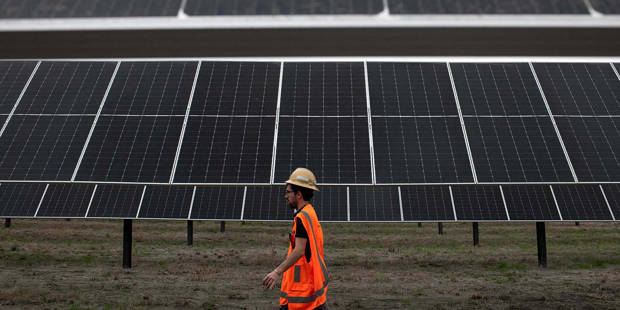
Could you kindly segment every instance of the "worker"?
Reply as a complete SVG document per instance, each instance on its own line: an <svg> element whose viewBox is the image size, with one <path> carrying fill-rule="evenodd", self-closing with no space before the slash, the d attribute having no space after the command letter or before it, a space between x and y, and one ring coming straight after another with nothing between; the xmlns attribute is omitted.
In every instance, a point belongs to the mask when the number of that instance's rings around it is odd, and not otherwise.
<svg viewBox="0 0 620 310"><path fill-rule="evenodd" d="M280 309L287 309L291 310L300 309L327 309L326 300L326 295L328 284L328 275L323 254L323 232L316 213L313 207L309 202L313 196L314 191L319 191L314 174L310 170L303 168L297 168L286 182L286 191L284 196L290 208L294 210L294 218L292 230L289 234L289 246L286 259L276 268L264 277L263 284L267 289L272 289L277 283L280 277L283 276L280 297Z"/></svg>

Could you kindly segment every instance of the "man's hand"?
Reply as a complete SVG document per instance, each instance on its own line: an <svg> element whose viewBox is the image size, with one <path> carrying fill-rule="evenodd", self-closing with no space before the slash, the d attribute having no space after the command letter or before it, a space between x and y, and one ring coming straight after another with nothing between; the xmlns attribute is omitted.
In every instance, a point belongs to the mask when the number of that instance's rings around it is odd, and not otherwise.
<svg viewBox="0 0 620 310"><path fill-rule="evenodd" d="M263 285L265 288L270 290L274 288L281 275L275 270L273 271L264 277L263 281Z"/></svg>

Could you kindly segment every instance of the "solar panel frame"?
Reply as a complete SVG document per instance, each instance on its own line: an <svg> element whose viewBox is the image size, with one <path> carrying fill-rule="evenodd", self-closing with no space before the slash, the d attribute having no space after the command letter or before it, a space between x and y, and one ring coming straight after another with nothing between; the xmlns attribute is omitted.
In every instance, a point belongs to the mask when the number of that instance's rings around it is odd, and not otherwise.
<svg viewBox="0 0 620 310"><path fill-rule="evenodd" d="M50 1L54 4L44 1L17 1L5 0L0 2L0 18L22 19L33 18L91 18L98 17L157 16L177 16L182 0L142 0L114 1L111 6L109 1L80 1L62 0ZM153 3L157 5L147 5Z"/></svg>
<svg viewBox="0 0 620 310"><path fill-rule="evenodd" d="M611 211L599 186L592 184L564 185L559 184L557 185L552 185L551 188L564 221L612 221L613 219Z"/></svg>
<svg viewBox="0 0 620 310"><path fill-rule="evenodd" d="M620 14L620 5L617 1L611 0L589 0L593 8L593 9L602 14L609 15L616 15Z"/></svg>
<svg viewBox="0 0 620 310"><path fill-rule="evenodd" d="M0 186L0 217L13 218L33 218L36 214L41 202L45 195L47 184L41 183L2 183Z"/></svg>
<svg viewBox="0 0 620 310"><path fill-rule="evenodd" d="M0 61L0 95L0 114L7 114L11 112L21 93L22 95L30 79L34 76L35 68L37 68L38 62L30 61Z"/></svg>
<svg viewBox="0 0 620 310"><path fill-rule="evenodd" d="M325 14L329 15L346 14L366 14L370 15L380 13L383 9L383 4L381 0L364 0L365 7L356 5L363 1L353 1L339 0L335 1L313 0L305 0L283 1L274 0L268 1L253 1L243 0L231 2L232 1L211 1L207 2L201 1L189 0L185 8L186 14L192 16L253 15L308 15ZM207 8L200 5L207 3ZM259 4L268 4L262 6ZM348 4L348 6L342 6Z"/></svg>
<svg viewBox="0 0 620 310"><path fill-rule="evenodd" d="M49 218L84 218L92 201L96 187L94 184L83 184L59 183L57 184L49 184L45 196L42 200L36 216L38 218L46 217Z"/></svg>

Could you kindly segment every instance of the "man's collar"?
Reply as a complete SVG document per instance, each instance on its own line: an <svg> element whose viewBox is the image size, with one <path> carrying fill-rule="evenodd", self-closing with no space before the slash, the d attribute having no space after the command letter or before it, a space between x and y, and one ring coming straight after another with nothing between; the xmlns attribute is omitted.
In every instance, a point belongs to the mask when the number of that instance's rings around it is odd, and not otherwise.
<svg viewBox="0 0 620 310"><path fill-rule="evenodd" d="M295 209L294 213L294 217L305 208L308 204L308 202L306 202L299 210Z"/></svg>

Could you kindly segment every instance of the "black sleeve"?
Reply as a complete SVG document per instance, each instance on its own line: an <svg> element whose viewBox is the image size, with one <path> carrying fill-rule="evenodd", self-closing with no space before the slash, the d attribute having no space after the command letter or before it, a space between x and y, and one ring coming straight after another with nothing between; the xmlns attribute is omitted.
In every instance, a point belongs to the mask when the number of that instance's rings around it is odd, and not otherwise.
<svg viewBox="0 0 620 310"><path fill-rule="evenodd" d="M296 218L296 232L295 237L298 238L303 238L308 239L308 235L306 230L301 219L300 218Z"/></svg>

